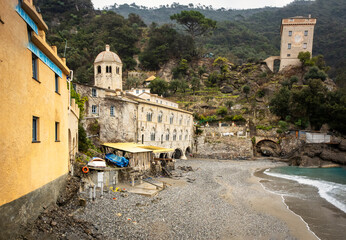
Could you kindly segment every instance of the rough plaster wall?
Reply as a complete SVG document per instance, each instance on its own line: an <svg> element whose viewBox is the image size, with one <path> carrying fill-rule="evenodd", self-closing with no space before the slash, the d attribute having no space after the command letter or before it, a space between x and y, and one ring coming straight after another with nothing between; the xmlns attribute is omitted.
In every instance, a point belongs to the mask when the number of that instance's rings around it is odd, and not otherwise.
<svg viewBox="0 0 346 240"><path fill-rule="evenodd" d="M228 137L210 137L200 136L196 138L196 145L194 151L194 156L199 157L217 159L247 159L253 157L253 149L251 139L247 138Z"/></svg>
<svg viewBox="0 0 346 240"><path fill-rule="evenodd" d="M101 105L99 122L100 126L100 142L136 142L137 123L136 119L137 111L137 104L128 102L121 101L116 99L106 98ZM114 116L110 116L110 110L111 106L114 106Z"/></svg>

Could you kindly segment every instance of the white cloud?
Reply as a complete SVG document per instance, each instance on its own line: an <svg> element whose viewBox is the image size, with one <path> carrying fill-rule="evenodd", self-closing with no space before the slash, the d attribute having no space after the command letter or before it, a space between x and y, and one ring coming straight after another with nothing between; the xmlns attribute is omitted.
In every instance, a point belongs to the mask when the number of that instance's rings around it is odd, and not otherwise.
<svg viewBox="0 0 346 240"><path fill-rule="evenodd" d="M240 0L242 1L236 0L221 0L217 1L203 0L195 0L181 1L177 0L173 1L165 0L150 0L152 1L144 0L92 0L95 8L102 8L105 6L114 5L114 3L121 4L125 3L130 4L134 2L138 5L144 5L142 6L152 7L161 5L165 5L169 4L170 5L174 2L179 2L180 4L187 5L190 3L192 3L196 5L200 3L202 5L210 6L211 5L215 8L219 8L223 7L227 9L231 8L236 9L261 8L267 6L280 7L284 6L293 1L294 0Z"/></svg>

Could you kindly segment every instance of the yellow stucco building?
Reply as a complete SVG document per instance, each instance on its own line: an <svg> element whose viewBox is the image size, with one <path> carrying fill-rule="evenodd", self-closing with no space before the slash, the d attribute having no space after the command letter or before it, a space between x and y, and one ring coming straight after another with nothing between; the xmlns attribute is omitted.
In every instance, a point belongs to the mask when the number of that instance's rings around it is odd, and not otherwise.
<svg viewBox="0 0 346 240"><path fill-rule="evenodd" d="M0 147L1 159L0 176L1 180L0 189L0 230L2 237L13 237L20 232L21 226L37 216L44 207L55 201L69 171L69 149L76 149L77 136L71 136L70 142L76 146L69 146L68 132L69 126L69 113L73 113L78 119L79 111L74 104L72 111L69 105L69 92L67 88L67 76L70 72L64 60L58 56L56 47L48 45L45 38L45 32L49 29L37 11L31 0L2 0L0 4L0 97L0 137ZM76 132L76 125L71 132ZM70 120L73 124L77 121Z"/></svg>

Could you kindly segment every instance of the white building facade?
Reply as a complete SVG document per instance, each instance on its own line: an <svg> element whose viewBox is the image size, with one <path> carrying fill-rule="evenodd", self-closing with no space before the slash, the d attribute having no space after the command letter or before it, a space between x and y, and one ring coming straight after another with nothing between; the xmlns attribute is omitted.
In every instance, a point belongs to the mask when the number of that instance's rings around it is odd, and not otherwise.
<svg viewBox="0 0 346 240"><path fill-rule="evenodd" d="M138 95L136 89L124 92L122 89L122 74L121 70L114 72L114 69L121 68L122 66L120 58L114 53L110 51L107 44L106 50L98 55L94 63L95 75L95 80L94 85L75 84L76 91L83 97L87 96L88 100L85 104L85 111L82 123L90 138L101 143L108 142L133 142L175 149L175 153L170 153L167 157L184 158L188 154L192 152L193 142L193 118L192 113L178 108L178 104L168 100L155 94L151 94L146 88L138 89ZM111 72L108 71L111 66Z"/></svg>

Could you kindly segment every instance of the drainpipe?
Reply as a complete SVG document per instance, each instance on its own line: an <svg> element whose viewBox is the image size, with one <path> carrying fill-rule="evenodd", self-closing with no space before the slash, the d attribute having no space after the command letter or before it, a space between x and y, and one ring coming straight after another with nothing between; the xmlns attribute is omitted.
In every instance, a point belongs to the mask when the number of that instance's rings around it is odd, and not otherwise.
<svg viewBox="0 0 346 240"><path fill-rule="evenodd" d="M71 83L73 79L73 70L70 70L70 78L71 79L67 78L69 85L69 97L68 106L69 112L70 114L71 106Z"/></svg>

